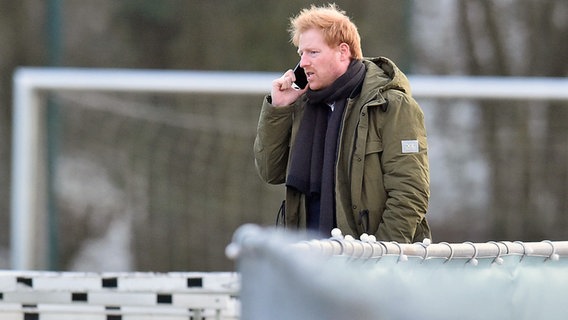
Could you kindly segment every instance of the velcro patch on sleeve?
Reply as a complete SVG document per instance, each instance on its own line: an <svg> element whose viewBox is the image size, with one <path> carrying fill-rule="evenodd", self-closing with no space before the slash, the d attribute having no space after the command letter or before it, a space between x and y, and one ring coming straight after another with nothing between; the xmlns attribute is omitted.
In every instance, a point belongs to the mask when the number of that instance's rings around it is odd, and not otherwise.
<svg viewBox="0 0 568 320"><path fill-rule="evenodd" d="M402 145L402 153L418 153L419 151L419 145L418 140L403 140L401 141Z"/></svg>

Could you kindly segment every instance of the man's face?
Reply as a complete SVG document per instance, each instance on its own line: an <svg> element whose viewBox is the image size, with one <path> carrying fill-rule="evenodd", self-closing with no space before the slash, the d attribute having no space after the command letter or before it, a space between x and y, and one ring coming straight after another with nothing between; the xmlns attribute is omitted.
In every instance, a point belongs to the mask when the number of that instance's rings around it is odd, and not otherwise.
<svg viewBox="0 0 568 320"><path fill-rule="evenodd" d="M349 55L347 55L340 45L333 47L328 46L325 42L321 31L317 29L309 29L301 34L299 38L298 52L301 58L300 65L305 70L307 77L310 90L319 90L329 86L346 71L349 64Z"/></svg>

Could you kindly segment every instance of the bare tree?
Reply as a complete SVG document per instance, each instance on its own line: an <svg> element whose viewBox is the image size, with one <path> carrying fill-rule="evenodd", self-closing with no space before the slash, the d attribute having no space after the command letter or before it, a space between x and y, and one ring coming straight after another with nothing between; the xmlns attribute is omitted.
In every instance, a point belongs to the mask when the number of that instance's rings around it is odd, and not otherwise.
<svg viewBox="0 0 568 320"><path fill-rule="evenodd" d="M568 175L568 147L566 143L568 136L568 105L564 103L532 103L520 101L508 102L483 101L479 103L480 122L479 129L483 152L486 156L490 169L490 201L489 208L492 217L490 237L501 239L515 239L536 240L544 238L559 238L568 236L566 213L568 209L566 198ZM505 3L467 0L458 2L459 29L462 36L457 39L462 45L466 74L483 75L565 76L568 69L568 52L565 40L568 34L568 24L564 18L568 10L567 4L562 1L549 1L535 2L522 0Z"/></svg>

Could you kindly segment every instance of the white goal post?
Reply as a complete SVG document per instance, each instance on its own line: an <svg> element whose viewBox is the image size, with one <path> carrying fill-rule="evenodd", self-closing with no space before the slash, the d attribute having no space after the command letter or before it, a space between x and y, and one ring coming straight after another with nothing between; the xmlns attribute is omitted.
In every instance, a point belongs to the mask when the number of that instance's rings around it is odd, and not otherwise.
<svg viewBox="0 0 568 320"><path fill-rule="evenodd" d="M61 91L93 90L115 92L193 93L240 94L264 94L270 91L271 81L281 74L266 72L180 71L119 69L50 68L23 67L16 70L13 80L13 121L12 156L11 205L11 264L13 269L20 270L36 269L38 265L33 253L37 235L37 218L46 215L46 207L45 183L46 179L45 148L42 141L44 98L42 93L56 90ZM409 78L415 98L525 99L532 100L568 100L568 79L562 78L482 77L444 76L422 76L414 75Z"/></svg>

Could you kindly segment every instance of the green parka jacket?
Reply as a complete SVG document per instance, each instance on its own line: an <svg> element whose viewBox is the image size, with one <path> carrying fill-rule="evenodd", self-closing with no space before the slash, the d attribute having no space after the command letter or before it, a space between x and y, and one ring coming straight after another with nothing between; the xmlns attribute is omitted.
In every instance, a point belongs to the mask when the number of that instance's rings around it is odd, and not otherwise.
<svg viewBox="0 0 568 320"><path fill-rule="evenodd" d="M429 199L429 166L427 152L427 139L423 112L412 97L409 83L405 75L386 57L363 59L366 69L366 73L361 93L357 97L348 100L342 122L336 165L335 195L337 224L344 234L351 234L357 237L364 233L375 235L378 240L411 243L431 237L430 229L425 217ZM303 113L306 98L305 94L291 106L275 107L270 104L268 96L263 101L254 147L255 164L261 178L269 184L282 184L286 180L289 159ZM306 219L305 196L292 188L286 188L285 207L285 224L287 228L304 228Z"/></svg>

